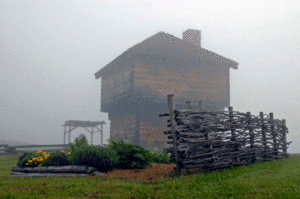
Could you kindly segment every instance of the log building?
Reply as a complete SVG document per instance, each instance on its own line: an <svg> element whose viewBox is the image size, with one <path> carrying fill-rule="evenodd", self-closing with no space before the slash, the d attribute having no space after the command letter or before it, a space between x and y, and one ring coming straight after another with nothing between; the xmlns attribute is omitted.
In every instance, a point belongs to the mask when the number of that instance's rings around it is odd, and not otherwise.
<svg viewBox="0 0 300 199"><path fill-rule="evenodd" d="M238 69L238 63L201 47L201 38L200 31L189 29L183 32L183 38L181 39L167 33L159 32L130 48L100 70L94 74L96 79L101 78L101 112L108 112L111 123L110 137L118 141L122 139L127 143L137 144L144 147L149 146L152 148L157 147L168 147L172 145L167 144L167 136L162 133L170 129L167 125L168 117L159 117L159 114L169 112L167 99L167 94L174 94L175 110L187 109L186 101L191 101L190 105L199 110L198 102L203 101L205 111L221 111L230 106L230 81L229 68Z"/></svg>

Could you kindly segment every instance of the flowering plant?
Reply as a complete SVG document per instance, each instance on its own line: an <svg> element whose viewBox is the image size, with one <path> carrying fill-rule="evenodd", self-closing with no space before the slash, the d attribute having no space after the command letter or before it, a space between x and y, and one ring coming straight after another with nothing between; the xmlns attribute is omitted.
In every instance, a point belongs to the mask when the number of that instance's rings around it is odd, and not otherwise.
<svg viewBox="0 0 300 199"><path fill-rule="evenodd" d="M62 158L58 159L56 156L57 156L57 153L51 153L50 157L48 156L50 155L45 152L43 152L40 150L36 152L36 157L31 157L33 158L28 157L21 161L19 160L20 164L16 164L21 167L33 167L50 166L56 166L62 162L63 162L65 166L67 163L67 156L62 156L66 158ZM53 164L53 160L54 158L57 162L59 160L59 162L55 164ZM63 155L62 153L65 151L61 150L61 155ZM68 155L70 155L70 152L68 152ZM48 159L50 158L51 160ZM59 154L58 155L59 157Z"/></svg>
<svg viewBox="0 0 300 199"><path fill-rule="evenodd" d="M50 154L46 154L46 152L43 152L43 155L41 154L42 152L40 149L38 152L37 150L37 156L36 158L32 158L28 160L28 163L26 163L26 166L32 167L37 166L39 167L42 166L43 162L46 160L49 155Z"/></svg>
<svg viewBox="0 0 300 199"><path fill-rule="evenodd" d="M77 137L75 140L75 144L71 143L68 144L73 152L74 150L75 152L75 149L80 147L83 146L88 146L88 143L85 137L83 137L80 141Z"/></svg>

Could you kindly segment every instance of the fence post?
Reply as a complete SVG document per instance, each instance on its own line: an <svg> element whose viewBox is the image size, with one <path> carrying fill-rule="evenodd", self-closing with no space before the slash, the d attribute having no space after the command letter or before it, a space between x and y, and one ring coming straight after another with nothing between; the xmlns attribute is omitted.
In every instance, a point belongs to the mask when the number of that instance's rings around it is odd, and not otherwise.
<svg viewBox="0 0 300 199"><path fill-rule="evenodd" d="M229 126L231 130L231 137L232 135L231 139L232 143L235 143L236 142L236 138L235 129L230 127L232 127L232 125ZM233 120L233 107L228 107L229 113L229 118L230 116L229 123L230 124L232 124ZM234 152L235 151L240 151L238 150L238 146L237 144L233 144L233 148L235 148ZM235 160L232 161L240 162L240 158L238 157L236 157Z"/></svg>
<svg viewBox="0 0 300 199"><path fill-rule="evenodd" d="M262 131L263 142L264 150L264 155L263 157L264 159L267 158L266 152L267 150L266 134L266 128L267 128L264 124L263 112L260 112L260 116L262 127L261 125Z"/></svg>
<svg viewBox="0 0 300 199"><path fill-rule="evenodd" d="M284 119L282 119L283 127L283 152L287 154L285 154L288 158L287 149L286 138L286 134L287 132L285 128L286 128L286 120Z"/></svg>
<svg viewBox="0 0 300 199"><path fill-rule="evenodd" d="M278 154L278 151L276 139L276 132L274 130L274 124L275 126L273 119L273 113L269 113L270 117L271 128L271 132L273 136L273 152L276 157ZM275 157L274 157L275 160L277 158Z"/></svg>
<svg viewBox="0 0 300 199"><path fill-rule="evenodd" d="M190 101L187 101L186 104L188 104L188 109L191 109Z"/></svg>
<svg viewBox="0 0 300 199"><path fill-rule="evenodd" d="M203 112L204 110L204 106L202 101L199 101L200 112Z"/></svg>
<svg viewBox="0 0 300 199"><path fill-rule="evenodd" d="M253 129L249 127L248 130L249 128L250 140L250 146L252 150L255 146L254 145L254 134ZM251 122L251 112L247 112L247 122L249 126ZM252 159L252 163L255 163L256 157L256 152L254 152L254 158Z"/></svg>
<svg viewBox="0 0 300 199"><path fill-rule="evenodd" d="M173 144L174 149L174 153L176 161L177 171L180 176L182 174L181 167L181 159L179 158L178 151L177 133L177 126L176 124L174 110L175 110L174 99L173 101L174 96L175 95L171 94L167 96L168 100L168 105L170 117L171 126L172 130Z"/></svg>

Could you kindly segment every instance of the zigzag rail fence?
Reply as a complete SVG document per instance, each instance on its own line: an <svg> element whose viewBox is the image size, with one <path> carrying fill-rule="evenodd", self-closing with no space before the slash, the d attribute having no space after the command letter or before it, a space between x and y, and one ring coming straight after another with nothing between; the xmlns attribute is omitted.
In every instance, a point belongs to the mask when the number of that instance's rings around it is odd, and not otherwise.
<svg viewBox="0 0 300 199"><path fill-rule="evenodd" d="M286 142L286 134L288 130L285 119L281 120L273 120L273 113L269 113L269 116L260 111L260 118L253 116L250 112L244 113L233 111L233 107L228 107L229 111L211 112L204 111L203 102L199 100L200 111L188 110L176 111L173 99L174 95L168 95L168 101L169 113L159 114L159 117L170 116L167 127L171 127L171 130L162 132L171 140L166 143L174 145L167 152L175 156L178 175L182 175L182 168L189 169L199 167L209 171L237 166L246 165L262 161L270 161L276 159L288 158L287 147L291 142ZM185 123L181 119L193 120L193 122ZM249 142L251 146L245 147ZM268 118L263 118L265 114ZM184 126L179 129L178 126ZM212 138L209 137L213 133Z"/></svg>
<svg viewBox="0 0 300 199"><path fill-rule="evenodd" d="M0 149L0 151L4 151L4 153L0 153L0 155L11 155L18 154L26 152L35 152L40 149L46 147L62 147L59 149L48 149L42 150L49 153L50 152L55 152L63 150L69 150L70 148L71 147L67 144L55 145L24 145L14 146L10 146L7 144L2 144L0 147L4 147L4 149ZM20 149L26 148L30 148L30 150L17 150L18 148L22 148Z"/></svg>
<svg viewBox="0 0 300 199"><path fill-rule="evenodd" d="M58 149L49 149L41 150L48 153L53 152L59 152L62 150L66 151L69 150L70 150L70 146L67 144L49 145L24 145L14 146L10 146L7 144L2 144L0 147L4 147L4 149L0 149L0 152L3 151L5 152L0 154L1 155L9 155L20 154L26 152L36 152L36 151L46 147L52 148L53 147L58 147ZM20 149L26 148L30 148L30 150L17 150L17 148L22 148ZM103 144L103 146L106 146L108 144Z"/></svg>

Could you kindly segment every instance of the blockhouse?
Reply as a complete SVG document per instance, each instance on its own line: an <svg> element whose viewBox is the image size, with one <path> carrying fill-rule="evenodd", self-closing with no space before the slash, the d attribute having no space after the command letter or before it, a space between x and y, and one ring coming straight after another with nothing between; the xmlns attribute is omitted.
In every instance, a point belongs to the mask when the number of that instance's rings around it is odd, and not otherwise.
<svg viewBox="0 0 300 199"><path fill-rule="evenodd" d="M199 100L204 102L204 110L209 111L221 111L230 106L230 77L229 68L238 69L238 63L201 47L201 31L189 29L183 32L183 38L181 39L167 33L159 32L130 48L100 70L94 74L96 79L101 78L101 112L108 112L111 123L110 136L119 142L122 138L126 143L138 144L144 147L149 146L152 148L158 147L170 147L167 143L167 136L162 133L168 130L167 123L168 118L159 117L159 114L168 112L167 94L174 94L175 110L187 109L186 101L191 101L190 105L195 107L197 111Z"/></svg>

